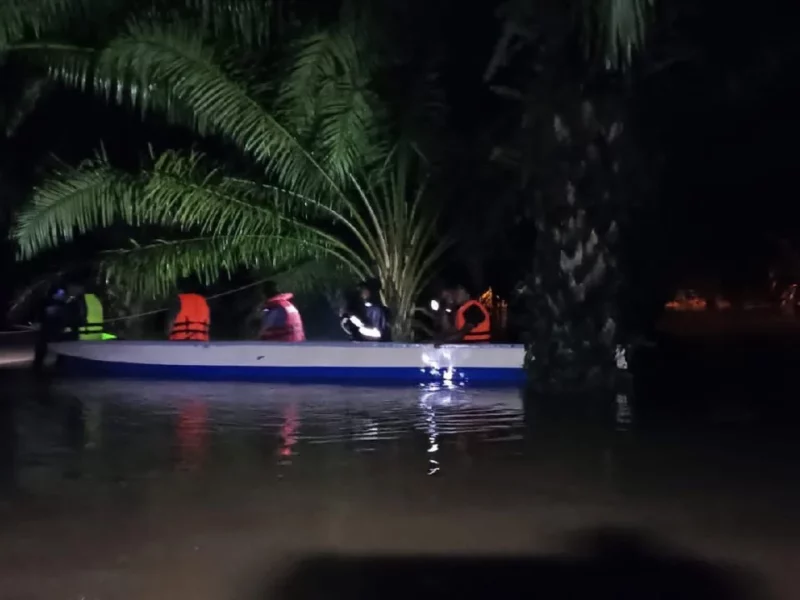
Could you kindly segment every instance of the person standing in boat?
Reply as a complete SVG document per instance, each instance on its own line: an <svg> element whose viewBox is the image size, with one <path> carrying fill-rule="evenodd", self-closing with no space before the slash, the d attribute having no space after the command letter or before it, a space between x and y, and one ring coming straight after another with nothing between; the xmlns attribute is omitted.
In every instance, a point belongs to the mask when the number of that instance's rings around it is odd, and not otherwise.
<svg viewBox="0 0 800 600"><path fill-rule="evenodd" d="M387 342L391 342L391 322L389 309L382 302L380 296L381 287L379 281L373 277L360 283L358 287L364 308L364 315L366 319L365 326L376 329L380 334L377 341Z"/></svg>
<svg viewBox="0 0 800 600"><path fill-rule="evenodd" d="M177 298L170 310L168 321L168 340L173 341L191 341L208 342L210 338L210 308L205 297L197 293L179 293Z"/></svg>
<svg viewBox="0 0 800 600"><path fill-rule="evenodd" d="M280 293L275 282L267 282L264 287L264 291L267 298L262 311L262 317L259 338L265 341L288 342L301 342L305 340L304 328L301 316L297 308L291 301L293 297L293 293Z"/></svg>
<svg viewBox="0 0 800 600"><path fill-rule="evenodd" d="M489 343L491 336L491 318L487 309L479 301L472 299L464 286L459 284L442 291L441 300L443 307L448 308L452 311L453 317L452 321L448 320L442 320L444 328L436 337L436 343Z"/></svg>

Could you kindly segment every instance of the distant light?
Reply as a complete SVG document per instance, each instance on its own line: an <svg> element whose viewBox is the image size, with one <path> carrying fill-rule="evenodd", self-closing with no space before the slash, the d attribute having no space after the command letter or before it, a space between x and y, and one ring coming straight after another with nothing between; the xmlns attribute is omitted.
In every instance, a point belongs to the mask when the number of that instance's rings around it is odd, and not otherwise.
<svg viewBox="0 0 800 600"><path fill-rule="evenodd" d="M434 299L435 300L431 300L430 305L431 309L434 311L438 311L440 307L440 305L438 301Z"/></svg>

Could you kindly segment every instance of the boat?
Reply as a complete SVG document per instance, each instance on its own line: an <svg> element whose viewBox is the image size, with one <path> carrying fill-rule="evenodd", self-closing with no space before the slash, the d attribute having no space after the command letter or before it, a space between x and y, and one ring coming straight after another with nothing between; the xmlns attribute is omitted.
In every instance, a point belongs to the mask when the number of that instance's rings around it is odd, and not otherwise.
<svg viewBox="0 0 800 600"><path fill-rule="evenodd" d="M354 342L301 342L297 343L232 341L196 342L152 341L69 341L50 345L57 357L57 367L65 373L98 376L194 380L304 382L308 383L333 382L357 384L374 383L473 385L518 385L524 381L523 365L524 349L522 345L483 344L477 345L446 345Z"/></svg>

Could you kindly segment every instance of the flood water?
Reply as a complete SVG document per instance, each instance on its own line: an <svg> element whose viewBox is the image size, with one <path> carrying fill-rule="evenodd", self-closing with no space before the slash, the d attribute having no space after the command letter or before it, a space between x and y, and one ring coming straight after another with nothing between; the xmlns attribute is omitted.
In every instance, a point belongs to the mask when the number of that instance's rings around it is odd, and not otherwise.
<svg viewBox="0 0 800 600"><path fill-rule="evenodd" d="M800 445L789 417L768 418L755 400L724 401L729 387L698 384L675 402L675 411L650 411L640 398L626 406L600 398L557 407L514 390L469 390L67 380L35 381L26 372L0 372L0 596L1 600L210 599L280 597L270 586L306 558L319 555L361 557L333 571L351 573L350 579L317 592L285 592L284 597L364 597L373 557L427 556L421 565L406 565L401 581L375 588L390 598L396 586L429 577L438 557L498 556L530 557L572 554L576 540L602 528L619 528L725 569L726 576L743 578L769 598L800 598L800 538L798 464ZM515 595L531 597L540 584L526 565ZM326 567L313 564L300 580L318 582ZM719 594L660 596L658 584L647 597L724 597ZM475 577L483 561L464 569ZM561 574L561 586L573 578Z"/></svg>

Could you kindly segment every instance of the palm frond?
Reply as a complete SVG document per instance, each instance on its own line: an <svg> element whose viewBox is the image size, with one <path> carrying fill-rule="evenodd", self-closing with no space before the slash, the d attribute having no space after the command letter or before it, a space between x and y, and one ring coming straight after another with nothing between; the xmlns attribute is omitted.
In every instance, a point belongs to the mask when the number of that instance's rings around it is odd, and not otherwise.
<svg viewBox="0 0 800 600"><path fill-rule="evenodd" d="M314 133L313 146L315 154L323 167L337 181L343 181L348 174L359 168L368 167L376 163L384 156L387 146L382 137L382 122L379 99L376 94L365 88L359 89L342 82L332 82L319 92L319 119Z"/></svg>
<svg viewBox="0 0 800 600"><path fill-rule="evenodd" d="M609 68L624 68L632 62L636 51L644 45L646 32L652 20L654 0L589 0L581 6L581 15L589 46L597 56L602 57Z"/></svg>
<svg viewBox="0 0 800 600"><path fill-rule="evenodd" d="M426 171L424 159L404 145L400 145L392 152L383 168L372 172L360 180L352 176L352 184L356 188L378 243L375 249L367 249L376 273L384 285L383 293L385 301L398 315L407 315L418 295L433 276L436 263L452 244L452 239L438 235L436 205L427 201Z"/></svg>
<svg viewBox="0 0 800 600"><path fill-rule="evenodd" d="M95 0L0 0L0 54L4 51L7 47L20 41L30 38L39 39L43 34L54 31L63 31L75 24L85 23L87 18L108 3Z"/></svg>
<svg viewBox="0 0 800 600"><path fill-rule="evenodd" d="M296 196L275 186L247 185L245 181L224 176L220 171L209 168L201 154L184 155L168 152L158 157L152 169L135 176L113 168L102 156L75 169L63 170L37 190L31 203L19 216L15 233L22 257L29 257L43 250L74 239L76 235L121 222L135 227L154 226L179 233L178 239L141 246L119 256L126 258L128 272L141 274L146 278L157 271L156 286L162 286L184 273L195 272L209 280L213 273L242 267L255 268L280 265L314 257L333 256L353 270L364 271L364 265L358 253L334 236L318 227L300 212L287 210L287 206L300 203ZM155 267L149 268L147 261L158 261Z"/></svg>
<svg viewBox="0 0 800 600"><path fill-rule="evenodd" d="M132 247L106 253L101 264L109 279L124 279L127 286L139 293L153 298L165 296L179 279L191 276L198 277L205 285L211 285L224 276L229 276L243 268L272 272L288 271L290 266L318 260L310 258L322 250L312 247L313 240L267 236L225 236L213 235L180 239L157 240L141 245L132 242Z"/></svg>
<svg viewBox="0 0 800 600"><path fill-rule="evenodd" d="M354 270L334 257L330 256L321 257L292 264L282 269L274 271L259 271L259 277L261 281L270 280L275 281L281 289L290 290L294 292L308 292L325 288L341 288L352 282L354 277L365 277L365 274Z"/></svg>
<svg viewBox="0 0 800 600"><path fill-rule="evenodd" d="M101 156L75 169L62 170L35 191L30 207L22 212L18 220L17 236L23 255L29 256L63 241L71 241L74 234L110 226L118 220L134 226L151 225L217 235L264 235L268 232L280 233L284 220L269 204L263 196L256 198L245 190L228 182L218 171L206 168L202 154L182 155L168 151L157 158L151 171L144 171L135 177L113 167ZM280 188L271 188L275 196L281 193Z"/></svg>
<svg viewBox="0 0 800 600"><path fill-rule="evenodd" d="M221 2L214 0L183 0L185 7L200 18L199 26L215 39L231 40L238 45L247 48L256 48L268 45L271 40L271 36L273 17L278 17L273 0L228 0ZM166 7L175 8L174 0L166 0Z"/></svg>
<svg viewBox="0 0 800 600"><path fill-rule="evenodd" d="M142 223L156 223L164 227L185 231L197 231L204 235L269 237L282 246L290 240L298 240L306 250L316 249L318 254L333 254L356 269L361 268L363 263L358 253L338 238L317 225L321 217L324 225L333 221L344 225L366 245L370 242L362 236L361 217L346 216L322 202L275 185L259 184L225 176L220 170L207 168L201 154L185 156L169 151L161 156L150 174L145 189L146 201L139 215Z"/></svg>
<svg viewBox="0 0 800 600"><path fill-rule="evenodd" d="M282 183L295 189L327 186L330 190L330 183L326 183L327 174L293 134L253 97L246 82L237 81L227 73L218 53L205 42L203 33L180 23L169 25L134 21L129 24L127 32L114 40L98 55L91 71L92 79L76 76L67 68L60 69L56 76L64 82L75 82L85 88L90 87L110 101L132 104L144 111L153 110L161 112L168 106L177 106L193 115L195 130L201 135L218 135L233 142L271 174L281 179ZM167 110L167 118L174 114ZM179 124L186 124L181 117Z"/></svg>
<svg viewBox="0 0 800 600"><path fill-rule="evenodd" d="M278 102L283 117L311 148L320 165L339 182L355 168L370 163L380 152L384 116L379 98L369 87L379 60L368 49L366 39L361 30L349 25L310 34L296 43L291 58L291 68L281 87Z"/></svg>
<svg viewBox="0 0 800 600"><path fill-rule="evenodd" d="M6 315L10 322L14 323L18 323L33 312L33 308L36 302L45 296L48 288L63 277L69 268L63 268L43 274L38 276L29 283L15 290L11 298L11 301Z"/></svg>
<svg viewBox="0 0 800 600"><path fill-rule="evenodd" d="M83 234L89 231L109 227L119 219L130 219L135 200L143 195L144 187L141 179L116 170L109 165L102 156L75 168L62 168L43 184L35 189L31 200L18 216L14 234L22 258L29 258L43 251L73 240L77 234Z"/></svg>

